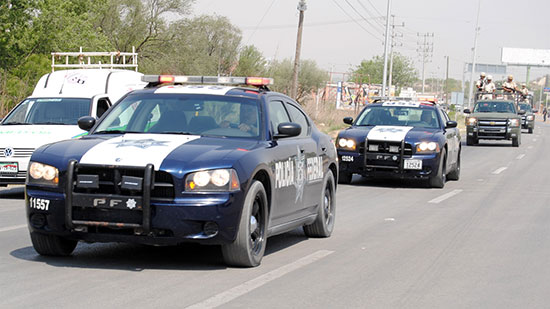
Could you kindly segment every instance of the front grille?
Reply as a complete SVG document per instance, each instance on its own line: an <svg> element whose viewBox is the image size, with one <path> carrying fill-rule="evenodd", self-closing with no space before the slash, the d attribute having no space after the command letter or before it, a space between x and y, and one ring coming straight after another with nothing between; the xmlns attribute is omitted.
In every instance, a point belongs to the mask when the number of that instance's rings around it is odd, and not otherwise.
<svg viewBox="0 0 550 309"><path fill-rule="evenodd" d="M0 172L0 178L16 178L25 179L26 177L26 171L20 171L15 174L14 173Z"/></svg>
<svg viewBox="0 0 550 309"><path fill-rule="evenodd" d="M480 119L478 129L478 136L482 136L500 138L504 138L506 134L507 130L507 120L497 119L499 120L484 119Z"/></svg>
<svg viewBox="0 0 550 309"><path fill-rule="evenodd" d="M76 185L73 192L78 193L96 194L100 195L119 194L130 196L140 196L143 194L141 190L137 191L133 190L125 190L121 188L121 181L123 176L139 177L143 177L143 170L134 168L114 168L90 166L79 166L75 171L75 180L80 175L97 175L99 178L99 188L80 188ZM154 174L154 186L151 194L151 198L168 199L173 199L175 196L173 180L172 176L168 173L161 171L156 171Z"/></svg>
<svg viewBox="0 0 550 309"><path fill-rule="evenodd" d="M371 167L391 169L397 169L401 168L401 163L404 158L411 157L413 152L411 144L400 142L367 140L364 147L365 155L365 163L366 167Z"/></svg>
<svg viewBox="0 0 550 309"><path fill-rule="evenodd" d="M78 207L74 207L72 211L73 211L73 220L91 221L108 222L115 222L136 224L140 224L142 221L142 213L139 211L122 210L114 209L101 209Z"/></svg>
<svg viewBox="0 0 550 309"><path fill-rule="evenodd" d="M13 152L13 153L10 157L6 157L5 152L6 148L0 148L0 158L20 158L31 157L31 156L35 149L33 148L12 148Z"/></svg>
<svg viewBox="0 0 550 309"><path fill-rule="evenodd" d="M369 153L390 154L400 154L401 150L402 142L374 141L367 141L366 151ZM412 156L412 145L408 143L403 143L403 152L404 156ZM371 146L376 146L377 150L370 149Z"/></svg>

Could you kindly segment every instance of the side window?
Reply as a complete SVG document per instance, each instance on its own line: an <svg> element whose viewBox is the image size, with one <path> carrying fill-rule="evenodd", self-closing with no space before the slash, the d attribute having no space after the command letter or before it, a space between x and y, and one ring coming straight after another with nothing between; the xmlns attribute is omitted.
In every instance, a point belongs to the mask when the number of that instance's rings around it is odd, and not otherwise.
<svg viewBox="0 0 550 309"><path fill-rule="evenodd" d="M108 98L102 98L98 100L97 105L97 109L96 114L97 118L99 118L107 111L111 104L110 103Z"/></svg>
<svg viewBox="0 0 550 309"><path fill-rule="evenodd" d="M274 134L278 134L278 133L277 129L279 124L285 122L290 122L290 119L281 101L271 101L268 105L268 109L269 109L268 113L270 121L270 125Z"/></svg>
<svg viewBox="0 0 550 309"><path fill-rule="evenodd" d="M450 119L445 111L444 111L440 109L438 109L438 110L440 114L441 120L443 121L443 125L445 128L446 124Z"/></svg>
<svg viewBox="0 0 550 309"><path fill-rule="evenodd" d="M298 108L291 104L286 104L286 106L293 122L298 123L302 127L302 131L298 137L304 137L308 136L310 129L309 124L306 117Z"/></svg>

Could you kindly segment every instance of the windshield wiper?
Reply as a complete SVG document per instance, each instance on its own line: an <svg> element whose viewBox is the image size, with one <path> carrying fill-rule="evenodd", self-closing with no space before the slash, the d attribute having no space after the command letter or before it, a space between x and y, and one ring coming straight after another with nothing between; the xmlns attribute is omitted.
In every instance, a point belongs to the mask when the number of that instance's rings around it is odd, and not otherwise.
<svg viewBox="0 0 550 309"><path fill-rule="evenodd" d="M119 130L106 130L102 131L97 131L92 133L95 134L117 134L134 133L146 133L144 132L133 131Z"/></svg>
<svg viewBox="0 0 550 309"><path fill-rule="evenodd" d="M159 134L172 134L187 135L191 135L193 134L189 132L175 131L167 131L163 132L152 132L150 133ZM148 131L147 133L149 133Z"/></svg>
<svg viewBox="0 0 550 309"><path fill-rule="evenodd" d="M33 123L31 124L38 125L67 125L69 124L58 122L35 122L37 123Z"/></svg>
<svg viewBox="0 0 550 309"><path fill-rule="evenodd" d="M3 125L30 125L30 123L16 122L10 122L6 123L1 124Z"/></svg>

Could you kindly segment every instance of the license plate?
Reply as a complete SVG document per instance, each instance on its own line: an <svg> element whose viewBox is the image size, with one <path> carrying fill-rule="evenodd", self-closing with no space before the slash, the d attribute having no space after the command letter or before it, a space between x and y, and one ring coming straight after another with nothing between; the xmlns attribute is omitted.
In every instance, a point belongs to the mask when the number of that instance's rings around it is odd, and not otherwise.
<svg viewBox="0 0 550 309"><path fill-rule="evenodd" d="M2 162L4 163L0 163L0 172L5 173L17 173L18 171L18 163L16 162Z"/></svg>
<svg viewBox="0 0 550 309"><path fill-rule="evenodd" d="M421 170L422 168L422 160L412 159L407 159L405 160L404 161L404 169Z"/></svg>

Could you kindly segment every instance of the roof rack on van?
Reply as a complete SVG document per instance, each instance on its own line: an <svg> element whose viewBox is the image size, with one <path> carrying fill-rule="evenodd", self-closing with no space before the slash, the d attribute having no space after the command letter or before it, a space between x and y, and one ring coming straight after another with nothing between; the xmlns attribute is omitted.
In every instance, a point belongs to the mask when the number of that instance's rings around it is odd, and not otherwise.
<svg viewBox="0 0 550 309"><path fill-rule="evenodd" d="M137 73L138 65L137 61L138 55L135 51L135 47L132 47L132 52L122 52L118 51L114 52L83 52L81 46L79 52L52 52L52 63L51 65L53 73L56 68L64 68L62 69L74 68L93 69L91 68L102 69L129 68L133 68ZM110 58L110 63L103 63L99 61L96 63L92 63L93 58L98 58L96 57ZM56 63L56 58L60 58L64 57L66 63L60 64ZM122 59L122 63L117 63L121 57ZM77 63L74 63L76 58ZM87 61L84 61L86 57Z"/></svg>

